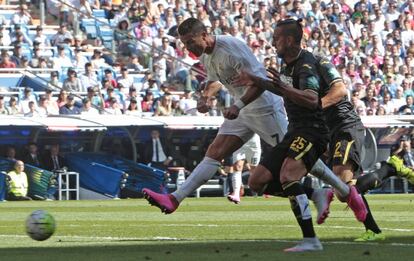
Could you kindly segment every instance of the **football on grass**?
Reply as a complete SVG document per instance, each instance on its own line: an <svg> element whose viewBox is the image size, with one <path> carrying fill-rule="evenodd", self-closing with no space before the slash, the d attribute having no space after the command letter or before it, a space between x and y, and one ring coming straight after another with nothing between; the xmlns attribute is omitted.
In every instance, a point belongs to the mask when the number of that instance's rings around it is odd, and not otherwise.
<svg viewBox="0 0 414 261"><path fill-rule="evenodd" d="M52 236L55 231L56 225L55 221L52 215L46 211L42 210L36 210L31 213L26 220L26 233L33 239L38 241L42 241L47 239Z"/></svg>

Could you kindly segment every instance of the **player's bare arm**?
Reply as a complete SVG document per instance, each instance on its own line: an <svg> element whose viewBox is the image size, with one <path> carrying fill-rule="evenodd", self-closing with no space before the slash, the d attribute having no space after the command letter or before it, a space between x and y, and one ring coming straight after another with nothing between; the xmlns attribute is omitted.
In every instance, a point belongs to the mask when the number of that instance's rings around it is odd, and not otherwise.
<svg viewBox="0 0 414 261"><path fill-rule="evenodd" d="M346 87L342 80L340 80L335 82L331 85L330 89L326 95L321 99L322 104L322 108L324 109L336 104L341 101L342 98L347 95L347 92Z"/></svg>
<svg viewBox="0 0 414 261"><path fill-rule="evenodd" d="M292 87L293 86L282 81L279 74L274 70L268 70L269 74L268 76L272 81L282 95L283 96L289 99L297 105L311 109L316 109L319 104L319 98L318 93L310 89L300 90Z"/></svg>
<svg viewBox="0 0 414 261"><path fill-rule="evenodd" d="M220 89L221 89L223 85L218 81L207 81L201 93L201 97L197 100L197 110L201 113L206 113L208 112L210 107L208 103L208 99L211 97L215 96Z"/></svg>
<svg viewBox="0 0 414 261"><path fill-rule="evenodd" d="M264 90L262 91L267 90L277 95L281 95L281 94L278 90L276 85L270 80L259 77L251 74L247 72L243 71L233 80L232 84L237 87L258 88Z"/></svg>

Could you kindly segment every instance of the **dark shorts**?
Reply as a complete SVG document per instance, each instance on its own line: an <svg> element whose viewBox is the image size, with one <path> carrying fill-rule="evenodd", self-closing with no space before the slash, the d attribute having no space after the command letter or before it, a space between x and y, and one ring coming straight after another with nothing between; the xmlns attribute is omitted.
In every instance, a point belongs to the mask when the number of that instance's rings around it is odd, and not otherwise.
<svg viewBox="0 0 414 261"><path fill-rule="evenodd" d="M273 194L283 191L280 182L280 173L281 167L286 157L288 157L297 160L303 160L308 172L310 171L315 163L324 152L328 142L328 134L317 129L297 129L299 130L288 131L282 141L272 149L269 153L265 154L260 164L266 168L272 173L274 180L274 184L269 184L264 193Z"/></svg>
<svg viewBox="0 0 414 261"><path fill-rule="evenodd" d="M362 148L365 138L365 128L358 128L345 128L334 132L331 138L329 149L329 156L328 165L333 167L334 166L339 166L344 165L348 162L352 162L354 166L353 169L355 179L362 173L361 154Z"/></svg>

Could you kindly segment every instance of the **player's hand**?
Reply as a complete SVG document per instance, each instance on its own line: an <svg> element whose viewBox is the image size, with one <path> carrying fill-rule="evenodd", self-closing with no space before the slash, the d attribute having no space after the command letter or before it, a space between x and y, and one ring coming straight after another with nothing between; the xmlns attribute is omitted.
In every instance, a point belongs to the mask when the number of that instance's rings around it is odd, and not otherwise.
<svg viewBox="0 0 414 261"><path fill-rule="evenodd" d="M228 108L223 111L223 115L225 118L230 120L235 119L238 117L240 110L237 106L233 105L232 106Z"/></svg>
<svg viewBox="0 0 414 261"><path fill-rule="evenodd" d="M280 73L273 68L268 68L266 69L268 78L272 80L272 81L276 81L276 82L280 80Z"/></svg>
<svg viewBox="0 0 414 261"><path fill-rule="evenodd" d="M201 113L207 113L209 111L209 107L207 103L208 99L208 97L203 96L201 97L197 100L197 111Z"/></svg>
<svg viewBox="0 0 414 261"><path fill-rule="evenodd" d="M241 73L234 78L231 84L235 87L249 87L254 85L254 76L247 72L243 71Z"/></svg>

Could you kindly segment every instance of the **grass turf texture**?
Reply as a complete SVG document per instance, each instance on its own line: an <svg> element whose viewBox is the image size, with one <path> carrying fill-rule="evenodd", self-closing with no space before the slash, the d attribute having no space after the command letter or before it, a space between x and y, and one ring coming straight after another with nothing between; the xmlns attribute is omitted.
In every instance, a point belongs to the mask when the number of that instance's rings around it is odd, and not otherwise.
<svg viewBox="0 0 414 261"><path fill-rule="evenodd" d="M231 204L224 198L186 199L177 212L171 215L162 215L158 209L149 206L145 200L82 201L26 202L8 202L0 203L0 260L160 260L230 260L236 258L240 260L378 260L414 260L414 194L399 195L368 195L367 197L376 218L387 237L385 241L378 243L354 243L353 240L363 232L362 224L356 222L351 211L344 211L344 204L334 201L329 219L322 225L315 225L317 233L323 242L325 250L321 252L309 253L282 253L284 248L294 245L294 241L300 239L301 234L289 206L287 199L275 198L244 198L240 205ZM24 220L34 209L43 209L49 211L57 220L57 231L49 240L42 242L33 241L24 233Z"/></svg>

